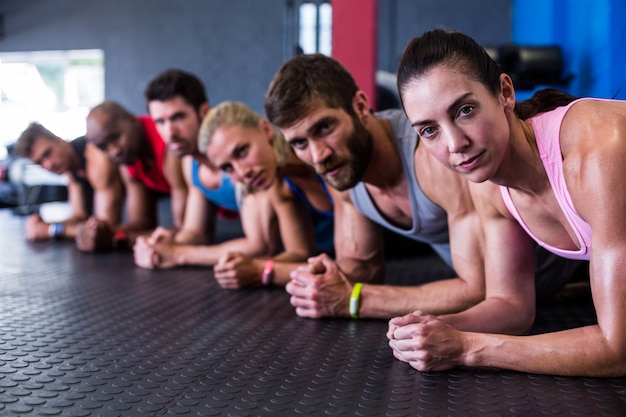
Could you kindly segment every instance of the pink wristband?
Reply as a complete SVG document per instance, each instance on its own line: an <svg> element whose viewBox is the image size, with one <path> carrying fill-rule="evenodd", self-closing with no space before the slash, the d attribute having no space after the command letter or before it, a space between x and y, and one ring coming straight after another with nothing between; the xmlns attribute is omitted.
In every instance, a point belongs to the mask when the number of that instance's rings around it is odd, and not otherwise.
<svg viewBox="0 0 626 417"><path fill-rule="evenodd" d="M263 271L262 278L262 283L264 286L268 286L271 282L272 277L274 270L274 262L272 259L268 259L266 263Z"/></svg>

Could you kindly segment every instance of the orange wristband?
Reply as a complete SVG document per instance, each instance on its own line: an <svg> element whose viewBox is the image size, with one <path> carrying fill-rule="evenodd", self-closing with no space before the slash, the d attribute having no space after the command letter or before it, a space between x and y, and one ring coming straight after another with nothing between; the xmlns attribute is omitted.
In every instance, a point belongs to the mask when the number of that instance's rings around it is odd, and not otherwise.
<svg viewBox="0 0 626 417"><path fill-rule="evenodd" d="M263 272L262 277L262 283L264 286L268 286L271 282L274 270L274 261L271 259L266 262Z"/></svg>

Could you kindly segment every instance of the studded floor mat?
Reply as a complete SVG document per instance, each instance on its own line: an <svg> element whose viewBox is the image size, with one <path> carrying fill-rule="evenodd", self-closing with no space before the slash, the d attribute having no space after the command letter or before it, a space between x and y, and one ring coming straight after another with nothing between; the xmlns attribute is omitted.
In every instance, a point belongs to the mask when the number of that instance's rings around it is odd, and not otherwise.
<svg viewBox="0 0 626 417"><path fill-rule="evenodd" d="M624 416L626 412L626 379L563 378L503 371L467 370L423 374L394 359L385 339L386 322L371 320L311 320L298 318L289 304L288 295L281 289L226 291L216 286L209 269L191 268L153 272L133 267L132 253L82 254L70 242L25 244L22 233L24 219L0 210L0 412L1 416L161 416L165 415L216 416ZM596 320L588 295L583 291L541 304L533 332L542 332L592 323Z"/></svg>

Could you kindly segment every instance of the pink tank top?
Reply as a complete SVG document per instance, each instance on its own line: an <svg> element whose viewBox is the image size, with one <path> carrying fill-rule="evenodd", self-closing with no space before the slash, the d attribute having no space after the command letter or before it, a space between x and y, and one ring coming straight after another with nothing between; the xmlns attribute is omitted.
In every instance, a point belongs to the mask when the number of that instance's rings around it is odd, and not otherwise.
<svg viewBox="0 0 626 417"><path fill-rule="evenodd" d="M521 217L512 200L509 188L501 185L500 189L505 205L511 214L531 237L540 245L554 254L565 258L581 260L589 260L590 255L592 231L590 225L581 218L573 206L563 175L563 161L560 146L559 134L562 121L566 113L572 105L587 98L574 101L566 106L529 118L527 122L531 125L535 134L538 149L550 183L559 205L577 238L580 249L575 251L560 249L547 244L539 240L529 229Z"/></svg>

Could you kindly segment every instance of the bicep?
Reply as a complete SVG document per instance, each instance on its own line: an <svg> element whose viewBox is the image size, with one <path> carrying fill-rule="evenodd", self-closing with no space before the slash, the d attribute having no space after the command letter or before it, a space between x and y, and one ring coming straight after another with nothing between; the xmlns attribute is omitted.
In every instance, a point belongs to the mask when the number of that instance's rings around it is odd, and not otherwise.
<svg viewBox="0 0 626 417"><path fill-rule="evenodd" d="M504 205L498 186L490 183L471 185L473 201L480 218L484 243L483 255L485 268L486 290L487 297L497 297L519 305L535 304L534 279L534 243L515 219L510 216Z"/></svg>
<svg viewBox="0 0 626 417"><path fill-rule="evenodd" d="M354 205L348 199L339 197L334 197L334 241L337 260L350 259L361 261L373 261L378 262L383 260L384 247L383 243L384 239L384 233L382 227L374 222L358 211Z"/></svg>
<svg viewBox="0 0 626 417"><path fill-rule="evenodd" d="M206 238L209 238L208 233L213 231L215 225L216 215L216 206L205 197L197 187L191 187L187 196L187 200L185 208L185 213L181 230L190 231L200 234Z"/></svg>
<svg viewBox="0 0 626 417"><path fill-rule="evenodd" d="M626 349L626 323L623 319L626 315L626 281L623 276L626 271L626 210L626 182L623 172L623 167L626 162L626 150L609 148L609 153L599 153L588 159L581 169L581 181L570 188L573 203L580 215L591 227L590 281L599 324L604 334L610 339L616 340L622 350Z"/></svg>
<svg viewBox="0 0 626 417"><path fill-rule="evenodd" d="M72 218L77 219L85 219L89 217L89 214L86 209L86 204L83 192L83 188L79 183L72 179L70 179L67 186L68 197L68 201L71 207L72 211Z"/></svg>
<svg viewBox="0 0 626 417"><path fill-rule="evenodd" d="M166 163L165 168L167 179L170 185L171 191L171 206L172 214L175 226L179 229L183 224L188 192L189 191L182 171L183 167L181 159L168 153L166 156Z"/></svg>
<svg viewBox="0 0 626 417"><path fill-rule="evenodd" d="M278 227L276 215L271 206L266 199L260 200L255 194L248 194L243 197L241 205L240 215L243 231L249 247L252 253L259 255L270 256L275 254L280 245Z"/></svg>
<svg viewBox="0 0 626 417"><path fill-rule="evenodd" d="M130 177L129 173L121 170L123 177L126 190L126 210L128 223L145 225L146 229L156 226L156 202L155 195L141 182Z"/></svg>
<svg viewBox="0 0 626 417"><path fill-rule="evenodd" d="M123 200L123 193L122 186L115 170L101 177L106 177L99 181L94 183L94 215L98 218L108 221L112 225L116 225L120 223L121 219L121 208Z"/></svg>
<svg viewBox="0 0 626 417"><path fill-rule="evenodd" d="M482 224L476 211L471 211L462 215L448 214L448 225L450 248L451 256L454 268L460 278L466 282L466 283L484 294L485 288L485 271L484 258L485 244Z"/></svg>
<svg viewBox="0 0 626 417"><path fill-rule="evenodd" d="M302 257L303 260L307 257L315 254L315 235L313 223L309 209L302 203L298 200L294 199L271 202L277 217L281 240L285 251L286 252Z"/></svg>

